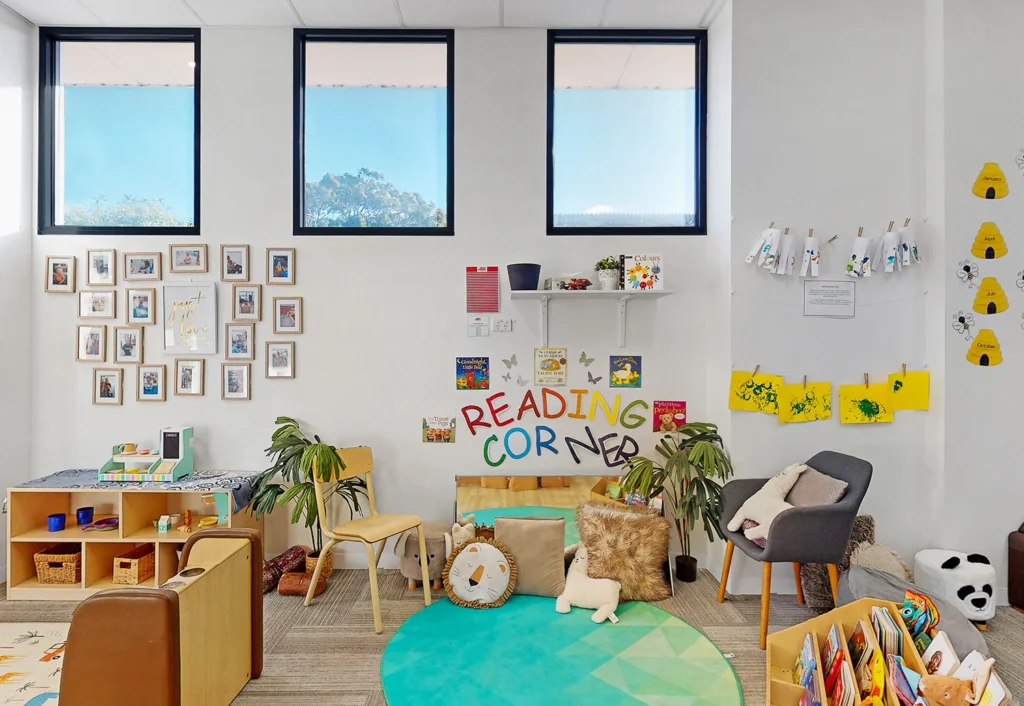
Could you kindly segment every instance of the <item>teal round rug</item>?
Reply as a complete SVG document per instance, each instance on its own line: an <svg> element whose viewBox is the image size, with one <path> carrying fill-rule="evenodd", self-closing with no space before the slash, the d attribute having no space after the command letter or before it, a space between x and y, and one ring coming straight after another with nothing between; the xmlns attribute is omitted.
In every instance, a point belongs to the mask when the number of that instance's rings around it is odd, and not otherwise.
<svg viewBox="0 0 1024 706"><path fill-rule="evenodd" d="M496 517L528 517L565 518L565 546L570 546L579 542L579 532L575 521L577 509L545 506L515 506L513 507L481 509L466 513L462 513L463 517L473 513L475 524L493 526Z"/></svg>
<svg viewBox="0 0 1024 706"><path fill-rule="evenodd" d="M588 706L662 705L709 706L742 706L742 691L729 662L702 633L668 613L648 603L632 602L618 606L619 624L593 624L592 611L575 608L567 615L556 613L554 598L514 595L500 609L460 609L445 598L417 612L402 625L386 646L381 666L383 689L388 706L420 706L424 704L486 704L490 706L547 706L581 704Z"/></svg>

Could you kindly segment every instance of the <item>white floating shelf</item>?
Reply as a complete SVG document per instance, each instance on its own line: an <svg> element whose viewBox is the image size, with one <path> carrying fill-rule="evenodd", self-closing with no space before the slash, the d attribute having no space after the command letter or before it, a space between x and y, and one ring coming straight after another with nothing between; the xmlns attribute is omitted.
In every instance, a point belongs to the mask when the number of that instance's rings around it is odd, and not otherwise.
<svg viewBox="0 0 1024 706"><path fill-rule="evenodd" d="M626 316L627 302L636 299L656 299L673 294L670 290L628 291L618 290L512 290L511 295L512 300L520 299L525 300L530 299L540 301L541 309L541 326L542 346L546 347L548 343L548 303L552 300L566 301L588 299L600 299L619 302L618 329L618 344L620 348L625 347Z"/></svg>

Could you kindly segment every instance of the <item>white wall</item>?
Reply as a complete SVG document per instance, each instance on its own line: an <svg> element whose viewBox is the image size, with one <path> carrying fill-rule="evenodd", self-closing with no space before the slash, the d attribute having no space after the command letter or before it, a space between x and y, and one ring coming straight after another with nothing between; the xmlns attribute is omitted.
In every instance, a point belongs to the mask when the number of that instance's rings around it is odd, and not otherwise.
<svg viewBox="0 0 1024 706"><path fill-rule="evenodd" d="M858 282L858 313L853 321L803 318L801 279L776 277L743 262L757 234L772 221L802 236L812 227L823 242L838 232L840 238L832 245L822 245L823 279L839 278L858 225L879 233L890 220L923 219L924 32L922 0L867 0L863 2L782 0L770 3L734 0L732 47L732 243L731 362L734 368L782 374L791 380L831 381L834 386L861 381L865 372L878 382L905 363L913 370L929 362L924 343L924 278L928 267ZM926 413L902 413L892 425L840 426L838 420L781 426L775 417L749 413L732 413L731 432L733 457L740 477L764 477L827 448L865 458L874 465L873 481L861 511L875 516L879 539L908 556L927 538L927 528L905 510L906 499L918 496L931 475L924 452ZM759 567L747 559L733 564L731 591L759 592ZM792 572L778 570L773 586L776 591L793 591ZM928 258L928 241L921 243Z"/></svg>
<svg viewBox="0 0 1024 706"><path fill-rule="evenodd" d="M32 368L32 357L28 342L33 319L29 291L43 286L42 277L30 277L29 268L32 244L32 152L34 85L33 74L34 28L0 5L0 260L3 264L3 274L0 278L0 329L6 332L6 344L0 348L0 369L5 370L5 379L0 397L0 446L4 454L4 462L0 469L0 490L6 498L6 488L29 479L30 438L29 411L32 406L29 372ZM6 578L6 521L0 528L0 579Z"/></svg>
<svg viewBox="0 0 1024 706"><path fill-rule="evenodd" d="M539 310L536 301L510 301L503 280L503 313L516 319L514 332L473 340L465 335L464 266L532 261L544 264L543 276L589 270L601 256L628 251L664 253L671 298L630 304L627 348L617 349L616 306L608 302L553 303L550 318L551 344L570 347L570 387L586 387L586 370L576 362L581 349L598 360L591 369L606 377L609 354L644 355L644 386L622 400L686 399L693 419L704 418L706 407L703 338L709 277L703 266L707 238L547 237L545 231L546 35L544 30L465 30L456 33L456 237L295 237L291 236L292 36L291 29L204 28L202 66L202 238L214 258L221 243L250 242L253 271L262 279L265 246L297 247L297 294L304 297L305 333L297 337L297 379L265 381L262 345L272 335L268 316L257 328L257 353L251 403L219 400L220 355L207 359L206 397L142 404L135 402L134 368L128 367L125 406L101 409L90 405L90 365L73 363L74 305L70 298L42 294L40 278L46 253L74 253L82 257L88 247L115 247L119 252L167 247L169 239L158 237L37 237L33 261L33 299L41 325L34 327L32 349L39 360L33 376L33 476L101 463L111 444L124 440L151 441L160 426L195 424L199 464L205 468L264 469L264 453L276 415L294 415L334 445L371 445L376 459L375 483L382 511L417 513L429 520L448 520L453 513L455 475L493 472L482 462L482 436L472 437L462 422L454 446L426 445L419 440L423 414L457 414L462 404L484 405L485 393L454 390L454 358L459 355L490 355L492 363L492 392L505 389L517 407L524 389L498 377L499 358L517 352L520 374L530 379L532 349L539 344ZM561 442L562 433L581 436L583 423L562 418L550 424L559 435L559 456L507 461L496 473L600 473L604 466L595 456L576 467ZM146 338L146 362L173 364L162 352L156 328ZM277 513L268 542L268 552L286 547ZM647 425L629 434L649 446L656 437ZM595 435L624 429L595 421ZM227 316L226 288L221 287L220 312ZM303 532L292 531L293 541L309 539ZM264 289L264 309L275 294ZM605 382L597 388L612 399ZM164 282L184 278L165 274Z"/></svg>

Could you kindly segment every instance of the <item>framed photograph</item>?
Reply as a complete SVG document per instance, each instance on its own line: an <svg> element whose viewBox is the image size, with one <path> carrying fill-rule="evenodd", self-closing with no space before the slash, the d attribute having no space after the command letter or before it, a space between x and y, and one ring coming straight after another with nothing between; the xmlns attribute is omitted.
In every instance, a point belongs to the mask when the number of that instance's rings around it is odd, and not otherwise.
<svg viewBox="0 0 1024 706"><path fill-rule="evenodd" d="M94 372L93 387L93 405L121 405L123 401L123 368L95 368Z"/></svg>
<svg viewBox="0 0 1024 706"><path fill-rule="evenodd" d="M213 282L196 284L164 284L163 289L162 317L164 351L171 354L194 355L214 355L217 351L218 326L217 319L216 286Z"/></svg>
<svg viewBox="0 0 1024 706"><path fill-rule="evenodd" d="M255 349L254 344L254 338L255 324L246 324L230 323L226 325L225 342L225 358L229 360L254 360Z"/></svg>
<svg viewBox="0 0 1024 706"><path fill-rule="evenodd" d="M208 272L207 249L206 244L187 244L183 245L169 245L170 273L204 273Z"/></svg>
<svg viewBox="0 0 1024 706"><path fill-rule="evenodd" d="M81 291L79 295L79 318L94 318L111 319L116 318L116 291Z"/></svg>
<svg viewBox="0 0 1024 706"><path fill-rule="evenodd" d="M145 325L156 324L156 289L144 289L126 288L126 323L130 325Z"/></svg>
<svg viewBox="0 0 1024 706"><path fill-rule="evenodd" d="M222 363L221 394L223 400L250 400L250 380L251 364Z"/></svg>
<svg viewBox="0 0 1024 706"><path fill-rule="evenodd" d="M232 288L232 316L234 321L259 321L261 317L260 305L261 301L261 285L235 284Z"/></svg>
<svg viewBox="0 0 1024 706"><path fill-rule="evenodd" d="M174 394L188 396L202 396L204 392L204 359L176 359L174 366Z"/></svg>
<svg viewBox="0 0 1024 706"><path fill-rule="evenodd" d="M144 360L144 329L133 327L114 327L114 362L120 364L142 364Z"/></svg>
<svg viewBox="0 0 1024 706"><path fill-rule="evenodd" d="M278 334L302 334L302 297L290 297L286 298L274 297L273 302L273 333Z"/></svg>
<svg viewBox="0 0 1024 706"><path fill-rule="evenodd" d="M106 325L78 325L77 330L76 361L83 362L106 362Z"/></svg>
<svg viewBox="0 0 1024 706"><path fill-rule="evenodd" d="M162 275L160 252L150 252L146 253L124 253L123 278L126 281L140 280L159 281Z"/></svg>
<svg viewBox="0 0 1024 706"><path fill-rule="evenodd" d="M249 270L249 245L220 245L221 281L247 282L250 278Z"/></svg>
<svg viewBox="0 0 1024 706"><path fill-rule="evenodd" d="M75 293L76 260L75 256L49 256L46 260L45 291L51 293Z"/></svg>
<svg viewBox="0 0 1024 706"><path fill-rule="evenodd" d="M295 248L267 248L267 285L295 285Z"/></svg>
<svg viewBox="0 0 1024 706"><path fill-rule="evenodd" d="M166 401L166 365L138 365L137 401Z"/></svg>
<svg viewBox="0 0 1024 706"><path fill-rule="evenodd" d="M107 250L87 250L87 263L88 267L86 284L91 287L102 286L116 286L116 250L111 249Z"/></svg>
<svg viewBox="0 0 1024 706"><path fill-rule="evenodd" d="M266 342L266 378L295 378L295 342Z"/></svg>

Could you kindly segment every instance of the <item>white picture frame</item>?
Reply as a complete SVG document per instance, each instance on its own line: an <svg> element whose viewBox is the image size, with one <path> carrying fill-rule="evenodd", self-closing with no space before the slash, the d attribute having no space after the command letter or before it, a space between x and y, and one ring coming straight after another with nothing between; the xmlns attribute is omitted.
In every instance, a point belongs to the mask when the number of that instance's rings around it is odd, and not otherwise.
<svg viewBox="0 0 1024 706"><path fill-rule="evenodd" d="M204 396L204 383L205 361L201 359L175 359L174 366L174 395L183 396Z"/></svg>
<svg viewBox="0 0 1024 706"><path fill-rule="evenodd" d="M151 325L156 323L156 288L126 288L125 320L128 325Z"/></svg>
<svg viewBox="0 0 1024 706"><path fill-rule="evenodd" d="M191 284L164 284L162 290L162 309L163 347L165 353L185 356L202 355L215 355L217 351L218 326L216 292L216 285L212 283L195 283Z"/></svg>
<svg viewBox="0 0 1024 706"><path fill-rule="evenodd" d="M295 342L269 341L266 344L266 372L265 377L269 379L290 379L295 378Z"/></svg>
<svg viewBox="0 0 1024 706"><path fill-rule="evenodd" d="M122 277L124 281L159 281L162 276L162 254L158 252L125 252L123 256L123 262Z"/></svg>
<svg viewBox="0 0 1024 706"><path fill-rule="evenodd" d="M255 359L255 324L249 323L226 323L225 328L225 360L244 360L251 361Z"/></svg>
<svg viewBox="0 0 1024 706"><path fill-rule="evenodd" d="M87 291L79 291L79 318L116 319L116 312L117 292L113 290L103 291Z"/></svg>
<svg viewBox="0 0 1024 706"><path fill-rule="evenodd" d="M251 400L251 363L222 363L221 368L221 396L223 400Z"/></svg>
<svg viewBox="0 0 1024 706"><path fill-rule="evenodd" d="M268 285L295 285L295 278L296 255L294 248L266 248L266 280Z"/></svg>
<svg viewBox="0 0 1024 706"><path fill-rule="evenodd" d="M245 244L229 244L220 246L220 280L227 282L248 282L250 278L249 246Z"/></svg>
<svg viewBox="0 0 1024 706"><path fill-rule="evenodd" d="M162 364L137 366L137 400L141 402L150 401L157 401L161 402L166 400L166 365Z"/></svg>
<svg viewBox="0 0 1024 706"><path fill-rule="evenodd" d="M76 332L76 362L106 363L106 325L78 325Z"/></svg>
<svg viewBox="0 0 1024 706"><path fill-rule="evenodd" d="M208 272L207 244L178 244L169 246L169 272L174 273L204 273Z"/></svg>
<svg viewBox="0 0 1024 706"><path fill-rule="evenodd" d="M125 326L123 327L114 327L114 352L113 361L118 364L144 364L144 329L136 327Z"/></svg>
<svg viewBox="0 0 1024 706"><path fill-rule="evenodd" d="M116 249L104 249L102 250L88 250L86 259L87 269L86 285L90 287L111 287L116 286L117 278L117 266Z"/></svg>
<svg viewBox="0 0 1024 706"><path fill-rule="evenodd" d="M93 405L121 405L123 401L123 368L94 368L93 373Z"/></svg>
<svg viewBox="0 0 1024 706"><path fill-rule="evenodd" d="M44 284L44 291L48 293L76 293L76 258L72 256L47 256L46 261L46 268Z"/></svg>
<svg viewBox="0 0 1024 706"><path fill-rule="evenodd" d="M273 302L273 333L278 335L283 334L302 334L303 322L302 297L274 297Z"/></svg>

